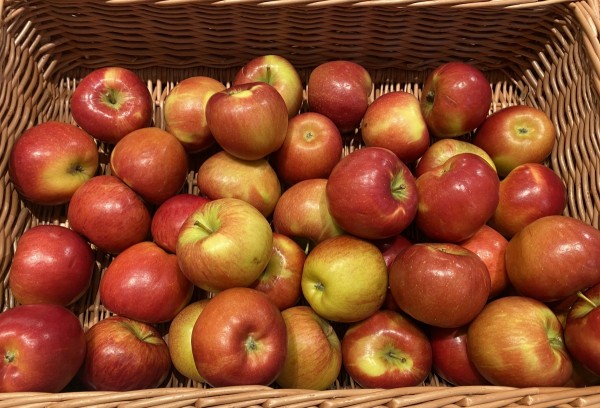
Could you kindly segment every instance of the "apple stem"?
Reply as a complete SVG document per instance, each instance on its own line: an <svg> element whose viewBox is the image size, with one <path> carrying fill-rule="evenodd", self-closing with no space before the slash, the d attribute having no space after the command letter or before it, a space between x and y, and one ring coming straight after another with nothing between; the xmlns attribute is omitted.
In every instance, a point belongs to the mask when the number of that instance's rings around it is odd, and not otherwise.
<svg viewBox="0 0 600 408"><path fill-rule="evenodd" d="M599 306L598 305L584 294L580 291L578 291L577 294L577 296L585 301L595 308Z"/></svg>
<svg viewBox="0 0 600 408"><path fill-rule="evenodd" d="M213 230L207 225L203 223L199 220L197 220L194 222L194 226L201 228L204 231L209 234L213 234Z"/></svg>

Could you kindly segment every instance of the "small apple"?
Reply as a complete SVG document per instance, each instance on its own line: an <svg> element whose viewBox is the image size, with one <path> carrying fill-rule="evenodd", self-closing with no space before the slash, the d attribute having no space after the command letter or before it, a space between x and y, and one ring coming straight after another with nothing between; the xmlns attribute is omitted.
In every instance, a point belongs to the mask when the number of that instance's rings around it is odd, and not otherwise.
<svg viewBox="0 0 600 408"><path fill-rule="evenodd" d="M600 282L582 292L578 292L578 298L572 306L568 314L564 328L564 336L565 344L571 356L583 365L587 370L600 377Z"/></svg>
<svg viewBox="0 0 600 408"><path fill-rule="evenodd" d="M420 158L417 163L414 170L415 177L418 177L427 171L444 164L450 158L461 153L472 153L482 157L495 171L496 169L494 162L484 150L469 142L460 139L450 138L445 138L434 141Z"/></svg>

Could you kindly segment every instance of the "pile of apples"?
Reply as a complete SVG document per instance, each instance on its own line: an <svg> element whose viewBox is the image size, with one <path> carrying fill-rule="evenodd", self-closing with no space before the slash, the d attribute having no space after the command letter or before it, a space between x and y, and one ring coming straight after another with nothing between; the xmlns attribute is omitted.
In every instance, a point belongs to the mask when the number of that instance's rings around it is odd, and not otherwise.
<svg viewBox="0 0 600 408"><path fill-rule="evenodd" d="M421 385L432 372L453 385L556 386L598 384L600 373L600 231L564 214L567 198L565 183L544 163L556 144L555 126L542 110L522 105L493 110L491 84L477 67L460 61L442 64L429 74L419 95L397 90L374 97L371 75L362 65L344 60L326 62L312 69L305 85L294 66L282 56L266 55L248 62L228 86L212 78L199 76L182 79L169 92L162 108L164 128L155 126L153 101L146 85L134 72L114 66L95 70L79 82L69 103L75 124L48 121L29 128L14 142L9 163L10 180L24 201L43 206L66 206L66 223L31 227L18 239L7 283L17 305L0 313L0 391L60 391L73 384L85 389L122 391L163 386L173 370L185 379L215 387L248 384L319 390L334 387L342 372L365 389ZM98 294L101 306L111 314L85 329L70 308L89 291L94 273L101 273ZM98 259L111 258L107 268L98 268Z"/></svg>

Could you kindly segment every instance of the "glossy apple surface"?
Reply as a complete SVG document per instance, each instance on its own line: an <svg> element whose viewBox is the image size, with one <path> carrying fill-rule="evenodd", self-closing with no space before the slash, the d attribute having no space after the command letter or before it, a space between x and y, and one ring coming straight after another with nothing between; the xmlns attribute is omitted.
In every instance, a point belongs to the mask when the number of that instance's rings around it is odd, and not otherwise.
<svg viewBox="0 0 600 408"><path fill-rule="evenodd" d="M420 158L417 163L414 170L415 177L418 177L427 171L444 164L448 159L461 153L472 153L481 157L495 170L495 164L489 155L482 149L472 143L460 139L450 138L445 138L434 141L427 149Z"/></svg>
<svg viewBox="0 0 600 408"><path fill-rule="evenodd" d="M564 338L567 349L572 357L582 364L583 366L594 374L600 377L600 282L581 293L580 291L579 297L572 306L568 314L564 328Z"/></svg>

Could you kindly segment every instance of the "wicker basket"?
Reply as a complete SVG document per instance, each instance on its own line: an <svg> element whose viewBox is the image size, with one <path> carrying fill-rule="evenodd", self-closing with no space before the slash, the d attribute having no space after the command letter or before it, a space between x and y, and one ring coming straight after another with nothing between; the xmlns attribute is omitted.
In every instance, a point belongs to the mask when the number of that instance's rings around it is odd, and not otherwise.
<svg viewBox="0 0 600 408"><path fill-rule="evenodd" d="M425 76L440 63L456 59L472 63L484 71L494 86L492 112L507 105L526 104L543 109L557 123L558 141L547 164L561 176L568 188L568 206L565 212L598 228L600 220L600 47L598 36L600 9L598 1L530 0L123 0L0 0L0 173L2 178L0 224L0 311L16 306L7 284L15 242L25 230L41 223L66 224L66 207L39 207L22 201L8 179L8 156L14 142L24 130L47 119L73 122L69 108L69 98L80 79L93 69L112 64L134 69L145 79L155 101L155 126L163 127L162 110L165 97L178 81L192 75L209 75L227 84L240 66L254 56L277 53L289 59L298 69L306 82L309 71L323 61L343 58L361 63L371 72L375 86L372 98L393 90L405 90L418 95ZM451 387L432 374L422 386L389 390L362 389L343 373L329 391L286 390L260 386L209 388L191 382L174 373L164 388L131 392L83 392L70 389L58 394L20 393L0 394L0 408L21 406L180 407L188 406L273 407L479 406L486 407L525 405L544 407L600 406L600 387L566 388ZM96 270L90 291L72 307L86 329L111 314L101 306L97 294L100 275L111 260L110 256L98 253ZM109 148L101 145L101 171L106 171ZM189 171L188 192L195 192L195 167ZM347 140L348 149L361 141Z"/></svg>

